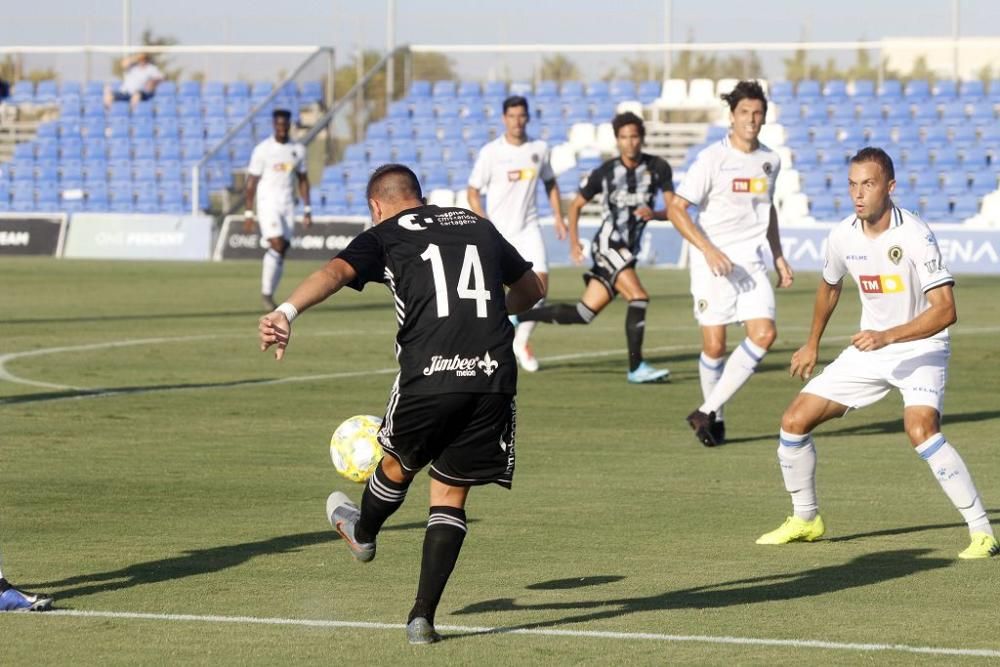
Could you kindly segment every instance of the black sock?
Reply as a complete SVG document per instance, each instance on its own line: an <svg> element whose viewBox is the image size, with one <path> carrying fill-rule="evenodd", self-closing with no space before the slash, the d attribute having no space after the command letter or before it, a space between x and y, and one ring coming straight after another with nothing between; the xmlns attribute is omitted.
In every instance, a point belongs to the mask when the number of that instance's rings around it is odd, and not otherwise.
<svg viewBox="0 0 1000 667"><path fill-rule="evenodd" d="M629 302L627 312L625 324L629 361L629 371L633 371L643 362L642 351L642 346L645 328L645 319L648 300L635 300Z"/></svg>
<svg viewBox="0 0 1000 667"><path fill-rule="evenodd" d="M9 583L5 578L0 578L0 593L1 593L7 590L12 587Z"/></svg>
<svg viewBox="0 0 1000 667"><path fill-rule="evenodd" d="M410 481L399 483L393 481L387 477L380 464L368 482L362 497L360 518L355 528L355 538L360 542L368 543L374 542L377 534L386 520L403 504Z"/></svg>
<svg viewBox="0 0 1000 667"><path fill-rule="evenodd" d="M424 617L433 625L435 612L444 589L455 565L466 534L466 516L464 510L445 506L432 506L424 539L420 578L416 599L407 621L408 623L416 617Z"/></svg>
<svg viewBox="0 0 1000 667"><path fill-rule="evenodd" d="M597 315L580 301L576 304L552 304L531 309L517 316L519 321L537 321L558 324L589 324Z"/></svg>

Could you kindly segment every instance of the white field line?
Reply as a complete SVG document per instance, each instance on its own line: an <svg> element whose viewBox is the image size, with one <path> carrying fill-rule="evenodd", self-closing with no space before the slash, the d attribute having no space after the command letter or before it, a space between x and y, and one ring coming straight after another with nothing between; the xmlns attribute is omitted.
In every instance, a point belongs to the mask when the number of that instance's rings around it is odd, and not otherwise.
<svg viewBox="0 0 1000 667"><path fill-rule="evenodd" d="M0 355L0 381L78 393L70 396L53 398L47 400L75 400L120 395L192 390L223 389L250 386L263 386L290 383L307 382L397 373L398 367L296 376L257 381L250 380L204 386L154 387L126 389L85 388L38 381L15 375L5 368L9 362L19 359L50 354L69 353L145 345L191 342L214 339L247 337L246 333L229 333L122 340L71 346L61 346ZM540 357L541 363L623 355L627 352L621 348L609 349ZM693 343L646 348L645 353L657 353L700 349L700 343ZM1000 332L1000 326L965 328L952 332L952 336L990 334ZM376 333L369 331L345 331L315 332L302 335L339 336ZM850 340L852 334L825 337L824 343Z"/></svg>
<svg viewBox="0 0 1000 667"><path fill-rule="evenodd" d="M630 642L641 640L678 643L682 642L712 644L835 650L853 652L895 652L949 656L1000 657L1000 650L917 646L898 644L840 642L804 639L784 639L699 635L681 635L654 633L599 631L540 628L509 628L450 625L438 625L437 630L463 634L508 634L550 637L617 640ZM56 610L37 615L42 618L57 616L202 623L215 623L361 629L372 630L403 630L406 625L398 623L257 617L251 616L230 616L75 610Z"/></svg>

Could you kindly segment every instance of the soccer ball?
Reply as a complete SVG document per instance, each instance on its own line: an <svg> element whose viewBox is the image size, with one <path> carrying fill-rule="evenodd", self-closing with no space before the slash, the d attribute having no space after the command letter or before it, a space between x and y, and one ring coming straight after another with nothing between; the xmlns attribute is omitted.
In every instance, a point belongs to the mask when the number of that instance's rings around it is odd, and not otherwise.
<svg viewBox="0 0 1000 667"><path fill-rule="evenodd" d="M377 439L377 434L383 421L378 417L367 415L352 416L337 427L330 441L330 453L333 464L338 473L354 482L364 482L373 474L384 453Z"/></svg>

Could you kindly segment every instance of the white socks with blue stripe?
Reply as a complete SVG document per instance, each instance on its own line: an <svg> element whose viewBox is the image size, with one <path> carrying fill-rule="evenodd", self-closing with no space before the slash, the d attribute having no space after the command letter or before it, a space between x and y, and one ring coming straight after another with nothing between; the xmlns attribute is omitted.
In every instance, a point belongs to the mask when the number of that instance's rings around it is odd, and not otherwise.
<svg viewBox="0 0 1000 667"><path fill-rule="evenodd" d="M794 516L809 522L817 516L818 512L815 484L815 474L817 458L813 441L810 434L799 435L780 430L779 444L777 452L786 490L791 494Z"/></svg>
<svg viewBox="0 0 1000 667"><path fill-rule="evenodd" d="M725 364L725 358L713 358L702 352L700 356L699 365L699 374L703 396L703 400L708 400L722 375ZM720 405L715 411L717 420L724 421L723 417L724 405Z"/></svg>
<svg viewBox="0 0 1000 667"><path fill-rule="evenodd" d="M753 374L758 364L767 352L766 348L759 347L747 337L730 355L719 378L711 392L699 410L706 414L719 411L722 407L747 381Z"/></svg>
<svg viewBox="0 0 1000 667"><path fill-rule="evenodd" d="M281 279L283 271L283 257L281 253L269 247L263 258L262 265L262 275L261 294L268 296L273 296Z"/></svg>
<svg viewBox="0 0 1000 667"><path fill-rule="evenodd" d="M915 448L918 455L927 462L945 493L962 515L968 525L970 532L983 532L993 534L986 511L980 498L971 475L958 452L947 441L941 433L937 433Z"/></svg>

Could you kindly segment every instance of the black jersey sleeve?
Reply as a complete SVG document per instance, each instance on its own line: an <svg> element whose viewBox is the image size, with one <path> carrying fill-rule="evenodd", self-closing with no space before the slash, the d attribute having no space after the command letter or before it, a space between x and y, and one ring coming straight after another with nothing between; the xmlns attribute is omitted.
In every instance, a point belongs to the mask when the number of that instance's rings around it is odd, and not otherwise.
<svg viewBox="0 0 1000 667"><path fill-rule="evenodd" d="M674 187L673 182L672 169L666 160L655 156L651 163L652 170L656 173L663 192L674 192Z"/></svg>
<svg viewBox="0 0 1000 667"><path fill-rule="evenodd" d="M501 273L501 279L504 284L509 286L521 278L526 272L532 268L533 264L523 258L515 248L491 225L494 235L501 248L501 261L500 265Z"/></svg>
<svg viewBox="0 0 1000 667"><path fill-rule="evenodd" d="M371 228L356 237L349 245L335 257L351 265L357 273L356 277L348 286L360 292L368 282L383 282L385 271L385 254L381 238Z"/></svg>
<svg viewBox="0 0 1000 667"><path fill-rule="evenodd" d="M603 175L605 171L603 163L600 167L593 169L579 189L579 194L588 201L603 190Z"/></svg>

